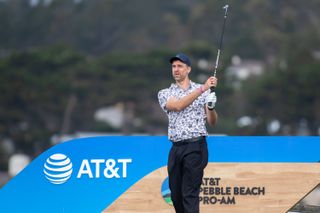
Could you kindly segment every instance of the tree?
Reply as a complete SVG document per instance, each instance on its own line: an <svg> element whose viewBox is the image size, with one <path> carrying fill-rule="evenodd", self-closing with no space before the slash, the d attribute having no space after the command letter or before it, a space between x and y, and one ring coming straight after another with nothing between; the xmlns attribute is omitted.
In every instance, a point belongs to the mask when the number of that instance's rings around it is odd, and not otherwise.
<svg viewBox="0 0 320 213"><path fill-rule="evenodd" d="M28 154L32 154L38 149L42 150L49 145L49 138L51 134L60 130L62 121L62 117L69 93L71 93L70 74L70 68L78 64L83 62L84 58L78 54L69 49L64 49L60 47L53 47L46 50L36 50L13 54L0 62L0 76L1 81L0 86L1 98L0 119L1 117L0 128L0 134L13 139L17 149L25 150Z"/></svg>

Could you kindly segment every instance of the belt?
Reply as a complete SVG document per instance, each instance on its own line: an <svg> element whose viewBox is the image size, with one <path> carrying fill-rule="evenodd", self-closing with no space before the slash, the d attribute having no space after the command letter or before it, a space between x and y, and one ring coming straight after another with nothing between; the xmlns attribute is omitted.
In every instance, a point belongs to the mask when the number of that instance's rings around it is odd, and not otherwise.
<svg viewBox="0 0 320 213"><path fill-rule="evenodd" d="M188 139L182 140L175 142L172 141L172 144L175 146L180 146L185 145L196 142L202 143L206 142L206 137L204 136L201 136L197 137Z"/></svg>

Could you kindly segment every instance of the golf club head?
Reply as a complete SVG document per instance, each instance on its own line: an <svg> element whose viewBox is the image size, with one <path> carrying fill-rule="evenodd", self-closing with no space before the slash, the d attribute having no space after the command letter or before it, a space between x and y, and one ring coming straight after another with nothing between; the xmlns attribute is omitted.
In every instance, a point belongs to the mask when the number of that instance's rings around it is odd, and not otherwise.
<svg viewBox="0 0 320 213"><path fill-rule="evenodd" d="M223 8L225 11L225 16L227 16L227 14L229 6L227 3Z"/></svg>

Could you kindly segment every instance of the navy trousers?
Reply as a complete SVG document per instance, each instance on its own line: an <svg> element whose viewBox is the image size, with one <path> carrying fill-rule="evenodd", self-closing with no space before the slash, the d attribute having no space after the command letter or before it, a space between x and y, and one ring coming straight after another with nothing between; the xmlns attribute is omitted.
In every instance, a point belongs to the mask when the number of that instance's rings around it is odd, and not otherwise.
<svg viewBox="0 0 320 213"><path fill-rule="evenodd" d="M169 185L171 192L171 197L176 213L199 213L199 196L204 170L208 162L208 152L207 145L205 137L204 137L198 141L185 143L175 142L172 146L169 155L168 163Z"/></svg>

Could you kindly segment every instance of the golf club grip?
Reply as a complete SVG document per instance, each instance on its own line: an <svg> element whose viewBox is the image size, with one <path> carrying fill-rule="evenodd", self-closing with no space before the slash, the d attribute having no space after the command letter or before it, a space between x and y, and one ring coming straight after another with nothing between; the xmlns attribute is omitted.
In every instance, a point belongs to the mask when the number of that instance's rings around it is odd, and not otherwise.
<svg viewBox="0 0 320 213"><path fill-rule="evenodd" d="M209 110L213 110L214 108L213 103L212 102L208 102L207 106ZM210 87L210 93L216 92L215 91L215 87L213 86L214 87Z"/></svg>

